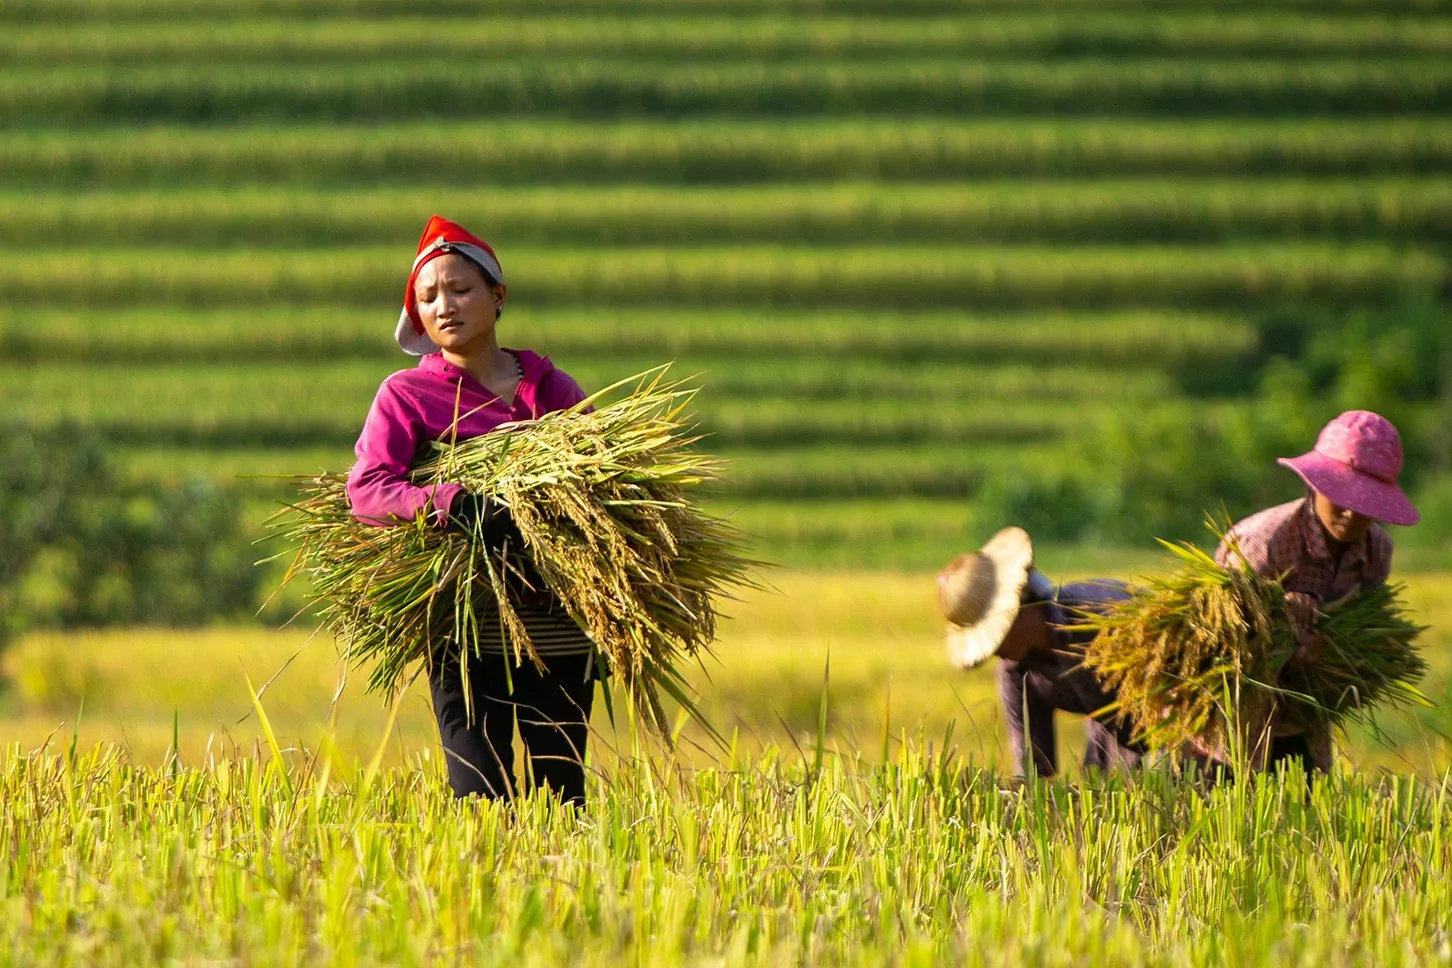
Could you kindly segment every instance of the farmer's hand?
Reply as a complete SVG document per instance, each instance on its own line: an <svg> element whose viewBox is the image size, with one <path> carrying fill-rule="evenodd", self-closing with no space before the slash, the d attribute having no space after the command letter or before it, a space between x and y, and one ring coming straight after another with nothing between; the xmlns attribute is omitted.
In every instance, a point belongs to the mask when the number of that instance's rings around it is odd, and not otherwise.
<svg viewBox="0 0 1452 968"><path fill-rule="evenodd" d="M492 551L504 550L507 560L503 577L512 600L519 604L540 607L552 607L558 603L526 550L523 538L507 505L491 496L466 492L457 497L450 522L464 531L481 534L486 548Z"/></svg>
<svg viewBox="0 0 1452 968"><path fill-rule="evenodd" d="M1291 668L1304 668L1316 664L1320 659L1324 650L1324 641L1321 635L1316 629L1318 614L1318 600L1313 596L1300 592L1287 592L1285 596L1286 603L1295 623L1295 632L1298 648L1286 665Z"/></svg>
<svg viewBox="0 0 1452 968"><path fill-rule="evenodd" d="M480 534L488 548L496 548L507 543L511 550L523 549L523 540L506 504L487 495L465 492L456 497L450 516L452 525L468 532Z"/></svg>

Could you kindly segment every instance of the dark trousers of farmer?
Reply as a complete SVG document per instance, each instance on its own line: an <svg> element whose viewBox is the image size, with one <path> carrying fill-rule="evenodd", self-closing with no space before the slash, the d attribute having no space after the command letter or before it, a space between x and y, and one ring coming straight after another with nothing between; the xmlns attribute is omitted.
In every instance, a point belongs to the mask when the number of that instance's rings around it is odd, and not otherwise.
<svg viewBox="0 0 1452 968"><path fill-rule="evenodd" d="M430 677L431 693L450 781L455 797L511 798L524 790L514 777L513 739L516 722L529 762L529 776L534 787L548 787L567 804L583 805L585 781L584 757L594 690L594 656L588 653L548 656L543 674L528 660L506 672L504 655L487 655L470 659L468 687L473 705L472 719L466 707L465 688L456 657L434 662Z"/></svg>
<svg viewBox="0 0 1452 968"><path fill-rule="evenodd" d="M1132 771L1141 767L1144 749L1121 740L1127 740L1126 731L1117 732L1091 717L1085 720L1086 747L1083 763L1084 770L1095 769L1107 774L1117 769Z"/></svg>
<svg viewBox="0 0 1452 968"><path fill-rule="evenodd" d="M1016 773L1031 772L1046 777L1055 775L1057 767L1056 711L1066 711L1088 716L1113 702L1094 675L1075 659L1057 655L1036 656L1028 662L1000 661L998 677L999 694L1010 735ZM1106 722L1091 718L1086 722L1086 749L1083 767L1107 773L1116 768L1137 769L1145 747L1134 742L1129 727L1115 718Z"/></svg>
<svg viewBox="0 0 1452 968"><path fill-rule="evenodd" d="M1322 771L1316 764L1310 741L1303 733L1272 738L1266 757L1264 771L1269 774L1288 767L1291 762L1299 762L1307 778ZM1214 783L1228 783L1234 778L1234 770L1230 764L1195 753L1186 753L1183 757L1187 765Z"/></svg>

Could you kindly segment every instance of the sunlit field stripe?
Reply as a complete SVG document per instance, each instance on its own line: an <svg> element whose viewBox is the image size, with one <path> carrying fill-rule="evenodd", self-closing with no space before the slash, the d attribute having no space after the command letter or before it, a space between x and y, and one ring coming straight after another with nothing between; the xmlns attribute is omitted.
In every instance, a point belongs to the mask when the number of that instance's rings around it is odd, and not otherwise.
<svg viewBox="0 0 1452 968"><path fill-rule="evenodd" d="M727 184L776 180L1082 176L1160 174L1231 175L1366 175L1452 172L1452 121L1428 118L1269 121L1248 113L1232 120L1188 121L1181 119L951 120L828 119L773 121L730 118L657 124L492 119L486 130L475 123L322 124L91 126L78 131L37 116L29 121L45 128L8 130L0 143L0 169L11 187L165 186L266 183L321 185L394 183L418 189L422 180L448 197L517 184L685 182Z"/></svg>
<svg viewBox="0 0 1452 968"><path fill-rule="evenodd" d="M961 360L966 365L1055 368L1067 365L1110 368L1132 367L1146 373L1177 367L1223 369L1255 354L1259 338L1249 320L1235 316L1150 309L1141 311L985 313L950 311L907 313L872 310L834 312L641 306L607 307L562 306L536 311L511 303L501 334L505 342L533 346L572 366L582 360L618 369L614 361L696 357L739 358L750 370L760 358L798 361L858 355L885 363L916 364ZM240 364L270 362L371 360L395 367L407 365L392 336L393 321L368 310L306 303L233 309L213 307L197 309L144 303L105 310L105 326L98 325L92 311L11 305L0 309L0 361L60 362Z"/></svg>
<svg viewBox="0 0 1452 968"><path fill-rule="evenodd" d="M517 304L667 305L922 308L958 307L965 311L989 308L1095 309L1140 306L1228 309L1292 299L1327 305L1354 305L1436 292L1445 280L1446 262L1430 252L1373 246L1300 244L1276 246L1193 247L912 247L828 249L793 247L651 248L601 250L515 249L504 262ZM114 306L159 299L186 306L260 305L313 300L373 307L397 304L402 280L397 246L295 251L102 250L47 251L11 250L0 253L0 300L19 304L49 300L51 305ZM55 281L70 275L87 280L85 285L57 287Z"/></svg>
<svg viewBox="0 0 1452 968"><path fill-rule="evenodd" d="M920 17L819 15L809 18L755 13L733 17L684 15L682 11L602 16L597 12L535 16L517 14L440 17L420 9L415 17L374 20L274 16L215 23L204 32L172 22L40 24L10 27L0 65L196 63L214 65L238 61L288 64L347 63L365 57L380 61L469 55L501 36L509 37L507 56L548 60L607 55L662 62L752 60L765 57L868 58L903 56L1054 56L1066 53L1132 55L1317 57L1354 55L1375 56L1452 53L1452 19L1301 14L1181 11L1150 12L1101 9L985 12L966 5L960 14Z"/></svg>
<svg viewBox="0 0 1452 968"><path fill-rule="evenodd" d="M64 238L88 244L317 247L399 242L413 237L424 214L439 209L465 224L486 225L495 245L721 243L880 244L887 241L964 243L978 241L1154 244L1318 237L1441 241L1452 223L1452 182L1447 179L1141 179L903 183L766 184L749 187L579 186L448 192L431 187L311 191L301 187L24 193L0 194L0 238L6 246L50 246Z"/></svg>

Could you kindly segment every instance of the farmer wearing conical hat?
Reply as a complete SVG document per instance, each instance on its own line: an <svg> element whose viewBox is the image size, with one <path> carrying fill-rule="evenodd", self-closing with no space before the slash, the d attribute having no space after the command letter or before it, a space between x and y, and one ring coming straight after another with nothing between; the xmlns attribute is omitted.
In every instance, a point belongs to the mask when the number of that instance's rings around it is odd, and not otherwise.
<svg viewBox="0 0 1452 968"><path fill-rule="evenodd" d="M1057 589L1033 564L1033 546L1028 534L1020 528L1007 528L995 535L979 552L958 556L938 577L939 605L949 622L947 641L951 662L969 669L996 655L999 659L998 688L1009 727L1016 769L1030 767L1041 776L1053 776L1057 762L1054 714L1058 710L1092 717L1086 722L1087 746L1083 767L1109 771L1117 762L1131 768L1138 765L1144 747L1132 741L1129 727L1104 708L1114 701L1095 674L1081 666L1085 646L1094 634L1074 629L1077 612L1097 610L1128 597L1124 584L1107 579L1067 584Z"/></svg>
<svg viewBox="0 0 1452 968"><path fill-rule="evenodd" d="M486 434L507 422L532 419L572 406L586 398L578 384L539 353L500 347L495 331L508 295L501 266L492 246L456 223L435 215L428 221L413 260L394 337L404 352L421 358L415 368L394 373L383 381L363 426L346 489L355 517L377 526L413 521L422 513L438 527L465 527L482 533L487 545L522 551L522 542L505 505L488 497L468 493L458 484L418 487L407 476L421 447L435 440L462 440ZM594 688L593 644L552 595L537 588L516 607L545 666L543 672L527 661L506 670L511 657L497 623L481 622L479 647L492 661L471 661L466 686L456 656L438 654L430 666L430 687L451 786L456 796L509 797L518 791L513 775L513 739L516 721L536 786L547 786L568 802L581 803L584 795L584 753Z"/></svg>
<svg viewBox="0 0 1452 968"><path fill-rule="evenodd" d="M1376 522L1410 526L1421 516L1397 484L1404 458L1399 433L1387 418L1368 411L1347 411L1330 422L1321 433L1313 450L1297 458L1280 458L1278 463L1296 473L1308 487L1306 496L1260 512L1237 523L1226 535L1215 556L1222 565L1238 564L1241 557L1262 577L1282 580L1287 603L1297 623L1298 648L1285 668L1290 675L1318 662L1325 645L1316 628L1319 610L1364 589L1387 583L1393 550L1391 538ZM1252 761L1267 768L1294 758L1308 770L1330 771L1331 740L1329 724L1319 717L1293 720L1283 715L1274 717L1252 749Z"/></svg>

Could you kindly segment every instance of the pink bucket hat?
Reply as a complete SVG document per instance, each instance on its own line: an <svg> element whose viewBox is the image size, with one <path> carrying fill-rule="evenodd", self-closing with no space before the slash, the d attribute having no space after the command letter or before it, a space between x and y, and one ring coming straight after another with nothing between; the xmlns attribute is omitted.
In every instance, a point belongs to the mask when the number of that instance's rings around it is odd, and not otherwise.
<svg viewBox="0 0 1452 968"><path fill-rule="evenodd" d="M1300 457L1279 459L1278 463L1296 472L1305 483L1335 504L1381 522L1407 526L1416 524L1420 519L1419 513L1397 483L1403 464L1403 450L1397 429L1385 418L1370 411L1347 411L1331 421L1321 432L1314 450Z"/></svg>

